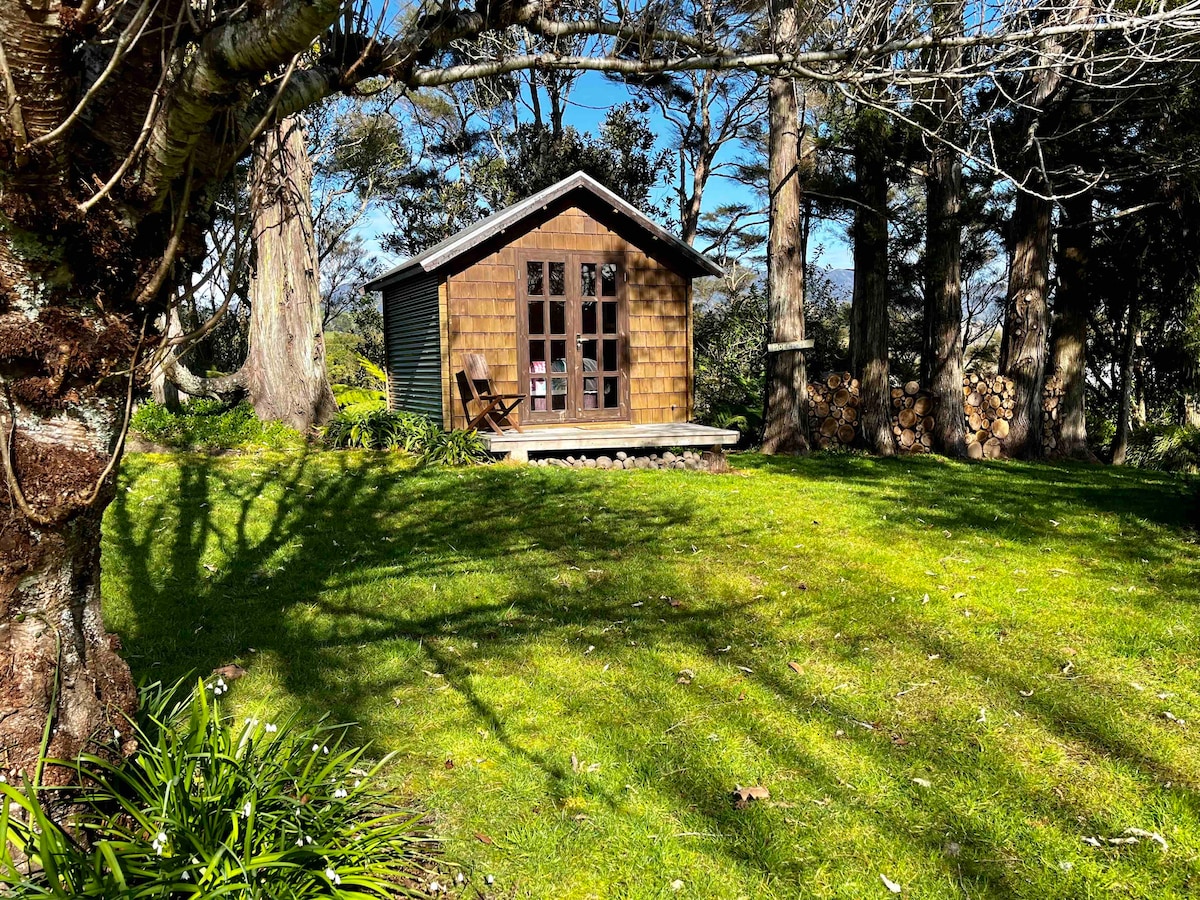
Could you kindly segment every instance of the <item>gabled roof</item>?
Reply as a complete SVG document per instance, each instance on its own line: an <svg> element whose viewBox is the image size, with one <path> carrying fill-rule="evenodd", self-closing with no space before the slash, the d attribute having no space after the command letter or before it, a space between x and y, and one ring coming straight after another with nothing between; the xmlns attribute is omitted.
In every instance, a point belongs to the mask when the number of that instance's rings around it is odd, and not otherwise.
<svg viewBox="0 0 1200 900"><path fill-rule="evenodd" d="M676 259L681 273L693 277L722 274L722 269L716 263L658 225L622 198L583 172L577 172L565 179L476 223L404 262L365 285L365 290L378 290L418 270L430 273L448 266L471 250L511 229L548 206L573 194L582 193L607 208L646 235L646 249L653 249L652 245L660 241L668 254Z"/></svg>

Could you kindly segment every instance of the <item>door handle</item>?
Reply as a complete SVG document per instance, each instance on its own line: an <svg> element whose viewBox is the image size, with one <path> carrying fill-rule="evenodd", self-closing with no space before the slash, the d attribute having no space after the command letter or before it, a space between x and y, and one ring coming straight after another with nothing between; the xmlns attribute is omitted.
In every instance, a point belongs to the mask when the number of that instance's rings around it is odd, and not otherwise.
<svg viewBox="0 0 1200 900"><path fill-rule="evenodd" d="M577 346L581 348L584 341L582 334L577 334L576 339Z"/></svg>

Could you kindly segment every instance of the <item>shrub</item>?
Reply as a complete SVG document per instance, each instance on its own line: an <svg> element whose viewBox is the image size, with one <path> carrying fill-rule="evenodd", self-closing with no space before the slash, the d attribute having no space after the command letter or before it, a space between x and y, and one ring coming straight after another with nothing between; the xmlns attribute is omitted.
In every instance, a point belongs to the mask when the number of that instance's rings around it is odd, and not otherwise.
<svg viewBox="0 0 1200 900"><path fill-rule="evenodd" d="M364 770L364 750L344 748L341 730L325 725L303 729L293 719L274 725L248 720L237 727L219 708L220 680L209 698L203 685L183 697L179 684L168 690L156 684L144 691L138 717L129 723L140 750L132 760L118 765L91 753L68 765L78 772L80 814L70 835L46 814L47 789L0 784L5 804L0 820L7 842L0 852L0 882L13 897L106 898L227 897L235 900L395 897L423 866L425 839L419 831L417 816L381 801L373 785L383 762ZM21 874L13 856L14 847L33 862L33 874ZM7 814L10 802L25 811L28 825Z"/></svg>
<svg viewBox="0 0 1200 900"><path fill-rule="evenodd" d="M1179 472L1200 472L1200 427L1172 424L1168 425L1148 425L1135 431L1131 436L1128 458L1130 463L1143 467Z"/></svg>
<svg viewBox="0 0 1200 900"><path fill-rule="evenodd" d="M250 404L244 403L231 407L217 400L198 398L190 401L177 413L153 402L144 403L131 418L131 427L151 441L180 449L216 450L221 449L286 449L304 446L304 436L280 422L260 422Z"/></svg>
<svg viewBox="0 0 1200 900"><path fill-rule="evenodd" d="M323 436L329 446L342 449L402 450L420 458L425 462L449 465L463 465L487 461L491 458L476 431L458 431L444 432L438 424L426 416L404 412L394 412L383 409L347 409L342 412L323 429Z"/></svg>
<svg viewBox="0 0 1200 900"><path fill-rule="evenodd" d="M342 411L350 413L363 413L384 410L387 404L386 386L387 378L383 370L364 356L359 355L355 359L355 369L350 383L336 383L332 385L332 390Z"/></svg>

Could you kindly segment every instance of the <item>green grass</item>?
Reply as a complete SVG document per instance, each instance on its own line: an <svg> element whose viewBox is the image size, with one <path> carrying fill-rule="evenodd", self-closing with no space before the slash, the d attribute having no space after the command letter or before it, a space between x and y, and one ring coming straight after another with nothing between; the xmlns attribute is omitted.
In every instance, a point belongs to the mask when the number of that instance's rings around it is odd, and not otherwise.
<svg viewBox="0 0 1200 900"><path fill-rule="evenodd" d="M1185 525L1191 501L1185 482L1167 475L1087 466L961 465L930 458L885 461L841 456L800 461L738 456L736 475L495 467L421 471L393 457L346 453L225 458L134 456L105 522L105 611L138 675L164 678L237 660L250 670L231 696L249 714L293 710L355 722L378 752L398 751L399 790L427 804L448 858L476 879L495 874L495 897L887 897L884 874L910 897L1185 897L1200 893L1200 546ZM1084 837L1119 837L1129 827L1160 833L1168 844L1088 846ZM728 794L737 785L766 785L771 799L737 811Z"/></svg>

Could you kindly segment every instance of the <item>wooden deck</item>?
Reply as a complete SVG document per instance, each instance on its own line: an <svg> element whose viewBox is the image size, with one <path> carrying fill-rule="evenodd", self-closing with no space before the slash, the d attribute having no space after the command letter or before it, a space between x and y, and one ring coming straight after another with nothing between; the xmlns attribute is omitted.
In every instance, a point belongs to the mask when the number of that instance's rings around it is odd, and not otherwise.
<svg viewBox="0 0 1200 900"><path fill-rule="evenodd" d="M502 435L480 430L480 435L490 452L509 455L514 460L527 460L530 452L678 447L710 447L734 445L739 439L739 432L689 423L635 424L622 423L601 425L589 424L557 426L526 426L523 434L509 429Z"/></svg>

